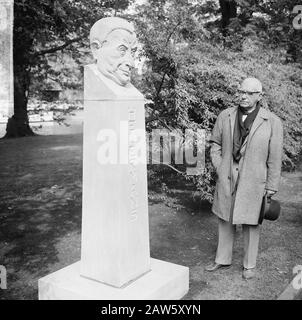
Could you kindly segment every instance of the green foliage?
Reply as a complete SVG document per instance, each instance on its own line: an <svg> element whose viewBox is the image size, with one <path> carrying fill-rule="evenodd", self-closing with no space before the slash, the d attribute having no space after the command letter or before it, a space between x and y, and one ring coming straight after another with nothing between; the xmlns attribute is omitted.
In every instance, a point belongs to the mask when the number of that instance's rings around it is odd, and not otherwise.
<svg viewBox="0 0 302 320"><path fill-rule="evenodd" d="M269 45L273 48L281 49L281 47L286 51L286 55L285 55L287 62L302 62L302 33L293 27L293 21L297 13L293 13L294 6L301 4L295 0L265 1L267 0L237 0L239 10L239 14L232 21L228 27L228 37L224 40L234 49L238 49L240 50L242 42L246 36L256 38Z"/></svg>
<svg viewBox="0 0 302 320"><path fill-rule="evenodd" d="M264 106L274 112L283 120L285 132L283 168L293 169L301 149L302 136L301 125L302 114L301 109L301 68L299 64L287 63L287 53L282 43L279 48L268 45L266 36L271 32L264 28L263 18L257 18L243 26L239 19L234 19L229 27L229 33L226 37L222 37L218 26L214 23L202 23L198 16L203 13L199 6L183 1L175 1L154 1L139 7L139 12L135 19L143 47L142 55L147 57L146 66L144 74L137 78L137 85L149 100L147 107L147 130L155 128L204 129L209 137L217 115L223 109L236 105L236 97L235 93L238 85L245 77L252 76L259 78L263 83L265 90ZM200 198L211 200L215 183L214 178L215 174L209 160L208 143L205 149L207 153L205 171L198 177L186 177L195 183Z"/></svg>

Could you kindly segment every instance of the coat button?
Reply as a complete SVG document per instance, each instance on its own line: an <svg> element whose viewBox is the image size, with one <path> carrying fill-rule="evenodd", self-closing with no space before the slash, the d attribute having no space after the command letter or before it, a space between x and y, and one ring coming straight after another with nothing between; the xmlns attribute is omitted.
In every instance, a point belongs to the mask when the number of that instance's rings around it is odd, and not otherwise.
<svg viewBox="0 0 302 320"><path fill-rule="evenodd" d="M238 168L236 168L236 171L238 171Z"/></svg>
<svg viewBox="0 0 302 320"><path fill-rule="evenodd" d="M232 177L228 176L228 179L231 180L231 178Z"/></svg>

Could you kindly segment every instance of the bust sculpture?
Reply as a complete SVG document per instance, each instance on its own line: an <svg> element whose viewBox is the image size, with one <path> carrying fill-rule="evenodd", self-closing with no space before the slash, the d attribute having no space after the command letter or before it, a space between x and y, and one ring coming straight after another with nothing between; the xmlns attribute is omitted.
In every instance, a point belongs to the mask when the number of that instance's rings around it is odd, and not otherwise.
<svg viewBox="0 0 302 320"><path fill-rule="evenodd" d="M137 41L133 25L124 19L116 17L109 17L98 20L92 27L90 33L90 44L93 56L95 58L97 70L104 76L110 79L120 86L125 87L130 86L130 81L131 71L134 66L134 56L137 49Z"/></svg>

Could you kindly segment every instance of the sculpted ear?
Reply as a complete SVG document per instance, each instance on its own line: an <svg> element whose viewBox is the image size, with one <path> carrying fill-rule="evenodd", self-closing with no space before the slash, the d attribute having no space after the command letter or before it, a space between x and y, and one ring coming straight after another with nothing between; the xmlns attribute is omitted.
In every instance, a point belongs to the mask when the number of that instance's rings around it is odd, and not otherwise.
<svg viewBox="0 0 302 320"><path fill-rule="evenodd" d="M98 54L97 54L99 50L102 46L100 42L101 41L95 40L90 44L92 45L90 45L93 56L97 61L97 58Z"/></svg>

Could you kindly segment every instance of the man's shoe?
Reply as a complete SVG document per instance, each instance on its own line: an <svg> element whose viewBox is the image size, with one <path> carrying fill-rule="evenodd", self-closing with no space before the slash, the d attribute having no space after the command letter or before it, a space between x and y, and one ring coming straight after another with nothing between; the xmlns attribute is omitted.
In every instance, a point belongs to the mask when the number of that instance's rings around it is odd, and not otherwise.
<svg viewBox="0 0 302 320"><path fill-rule="evenodd" d="M206 271L211 272L215 271L219 269L227 269L231 267L231 265L229 265L219 264L215 262L205 267L205 269Z"/></svg>
<svg viewBox="0 0 302 320"><path fill-rule="evenodd" d="M248 269L244 268L243 270L242 277L246 280L247 280L251 279L255 277L255 268Z"/></svg>

